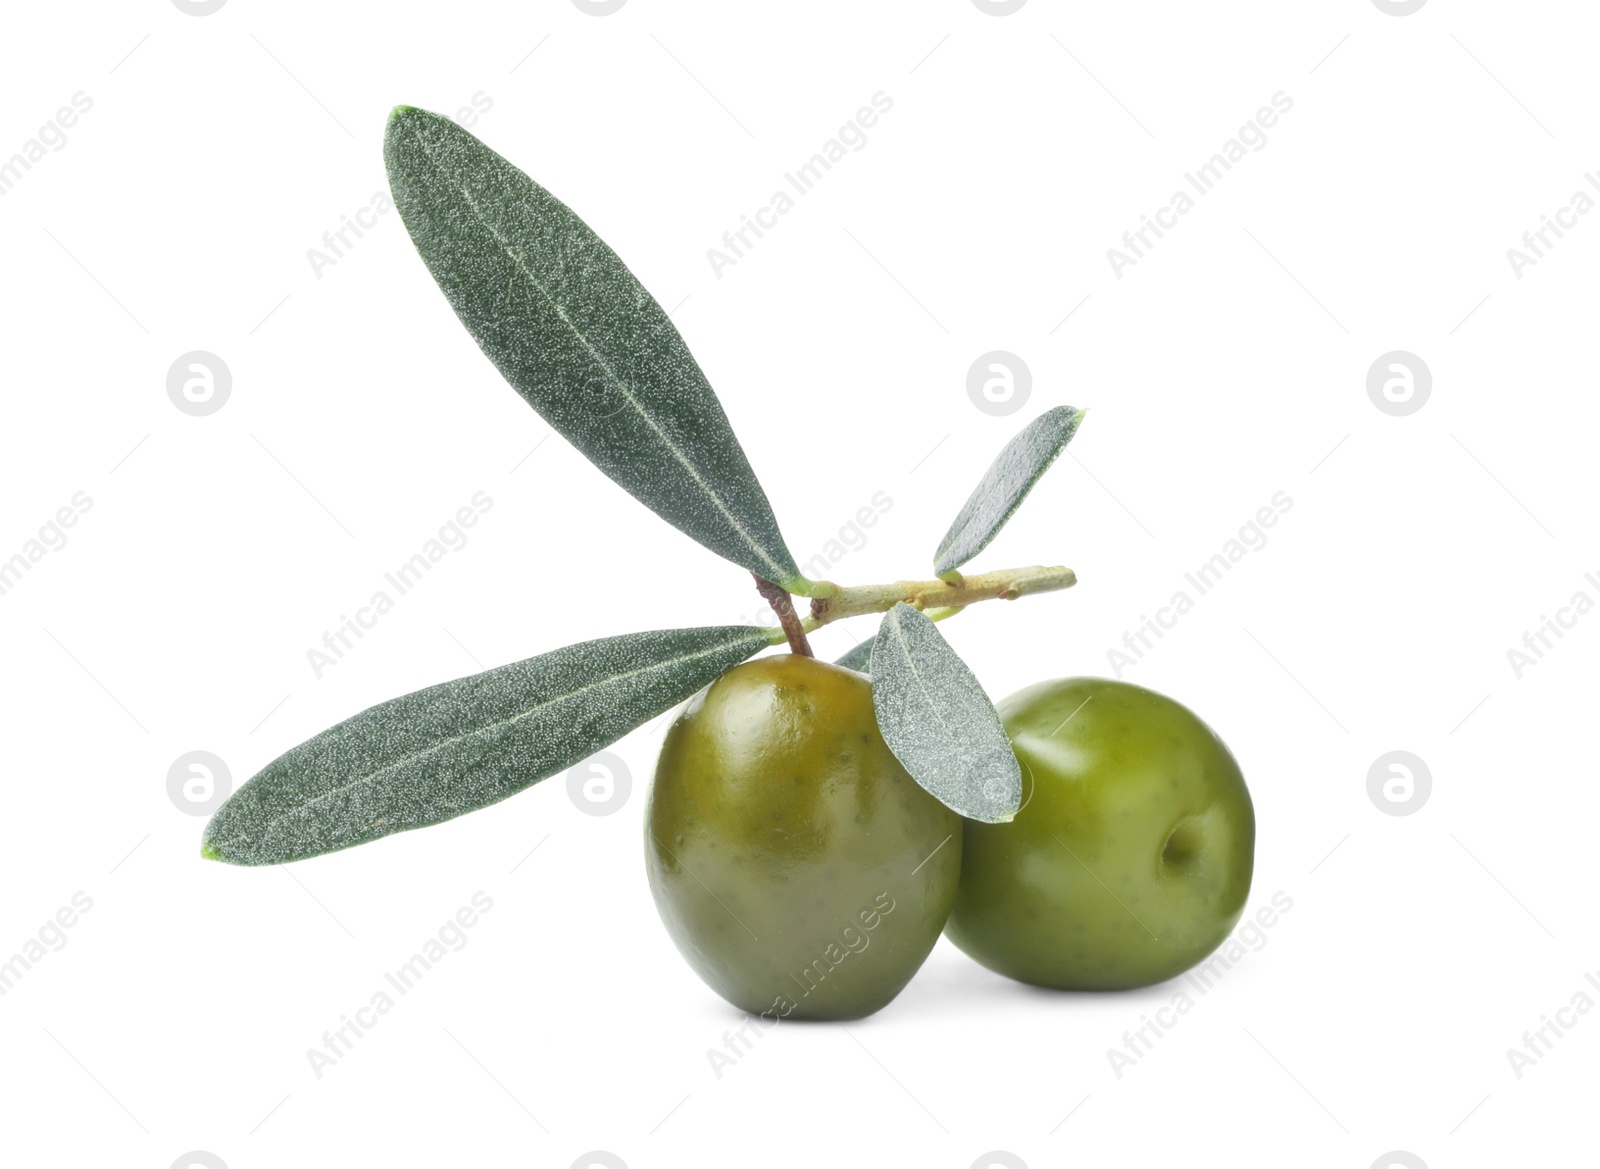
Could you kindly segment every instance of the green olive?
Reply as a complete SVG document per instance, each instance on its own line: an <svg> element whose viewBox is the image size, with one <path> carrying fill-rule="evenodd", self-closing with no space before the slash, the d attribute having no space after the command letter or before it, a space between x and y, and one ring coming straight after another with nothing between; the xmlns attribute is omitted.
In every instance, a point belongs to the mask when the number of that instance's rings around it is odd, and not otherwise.
<svg viewBox="0 0 1600 1169"><path fill-rule="evenodd" d="M1202 959L1225 939L1241 916L1251 884L1255 830L1253 806L1239 767L1217 735L1184 705L1138 686L1104 679L1078 678L1040 683L1010 696L998 708L1023 770L1023 805L1013 821L1001 824L965 823L961 886L945 932L967 954L998 973L1035 985L1070 989L1122 989L1148 985L1176 976Z"/></svg>
<svg viewBox="0 0 1600 1169"><path fill-rule="evenodd" d="M806 657L777 654L734 667L694 699L667 732L647 809L646 860L649 881L664 924L685 958L710 987L738 1008L770 1018L847 1019L869 1015L889 1003L916 972L937 940L956 893L961 857L961 818L917 785L887 747L877 727L869 680L854 671Z"/></svg>

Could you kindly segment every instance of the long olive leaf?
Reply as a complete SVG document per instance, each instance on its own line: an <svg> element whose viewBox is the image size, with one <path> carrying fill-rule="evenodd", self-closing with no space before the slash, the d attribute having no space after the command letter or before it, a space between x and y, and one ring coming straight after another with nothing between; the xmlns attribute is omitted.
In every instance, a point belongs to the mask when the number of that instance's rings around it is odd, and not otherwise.
<svg viewBox="0 0 1600 1169"><path fill-rule="evenodd" d="M403 105L392 111L383 151L395 204L422 258L463 324L514 389L604 473L672 524L720 555L795 593L808 587L781 535L770 505L716 395L667 314L613 251L567 206L451 119Z"/></svg>
<svg viewBox="0 0 1600 1169"><path fill-rule="evenodd" d="M493 804L584 759L683 700L771 642L767 630L749 625L654 631L585 642L415 692L369 708L282 754L235 792L209 822L204 835L203 856L243 865L284 863L364 843L389 834L436 823Z"/></svg>
<svg viewBox="0 0 1600 1169"><path fill-rule="evenodd" d="M998 714L972 672L948 644L928 616L901 601L885 614L873 647L870 669L876 718L885 742L916 782L949 807L967 818L992 823L1010 821L1018 810L1021 794L1021 770Z"/></svg>
<svg viewBox="0 0 1600 1169"><path fill-rule="evenodd" d="M1061 405L1036 418L1007 444L961 509L935 553L935 574L943 575L972 559L994 539L1039 479L1074 436L1085 411Z"/></svg>

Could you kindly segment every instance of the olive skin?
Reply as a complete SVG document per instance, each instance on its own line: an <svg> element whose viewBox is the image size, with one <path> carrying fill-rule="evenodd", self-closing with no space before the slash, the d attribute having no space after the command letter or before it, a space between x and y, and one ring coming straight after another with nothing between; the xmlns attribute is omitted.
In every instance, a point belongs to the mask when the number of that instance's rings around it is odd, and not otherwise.
<svg viewBox="0 0 1600 1169"><path fill-rule="evenodd" d="M1152 985L1180 974L1218 947L1240 919L1251 884L1255 833L1254 808L1237 763L1217 735L1185 706L1145 688L1106 679L1074 678L1041 683L1016 692L997 707L1024 772L1024 803L1013 821L1001 824L965 823L961 886L945 932L958 947L990 970L1041 987L1084 990L1124 989Z"/></svg>
<svg viewBox="0 0 1600 1169"><path fill-rule="evenodd" d="M714 991L739 1008L772 1019L854 1019L887 1005L914 975L938 939L956 894L961 858L961 818L916 784L887 747L877 727L869 680L854 671L799 655L775 655L736 666L694 698L668 731L658 762L647 809L645 849L649 882L664 925L689 964Z"/></svg>

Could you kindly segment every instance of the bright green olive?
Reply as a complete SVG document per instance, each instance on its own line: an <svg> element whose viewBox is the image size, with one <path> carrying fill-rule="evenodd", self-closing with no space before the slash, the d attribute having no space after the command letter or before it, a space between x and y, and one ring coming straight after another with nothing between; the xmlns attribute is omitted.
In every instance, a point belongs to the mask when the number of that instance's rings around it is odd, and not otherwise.
<svg viewBox="0 0 1600 1169"><path fill-rule="evenodd" d="M965 823L961 886L945 932L958 947L989 969L1027 983L1065 989L1121 989L1149 985L1178 975L1222 943L1241 916L1251 883L1255 828L1252 802L1235 759L1214 732L1184 705L1141 687L1105 679L1077 678L1040 683L1010 696L998 708L1023 770L1023 805L1013 821L1001 824Z"/></svg>
<svg viewBox="0 0 1600 1169"><path fill-rule="evenodd" d="M858 673L804 656L762 657L730 670L692 701L667 733L651 790L645 843L648 878L665 926L687 961L713 990L741 1009L770 1018L848 1019L869 1015L889 1003L916 972L939 937L956 892L961 856L961 818L917 785L886 746L876 724L870 682Z"/></svg>

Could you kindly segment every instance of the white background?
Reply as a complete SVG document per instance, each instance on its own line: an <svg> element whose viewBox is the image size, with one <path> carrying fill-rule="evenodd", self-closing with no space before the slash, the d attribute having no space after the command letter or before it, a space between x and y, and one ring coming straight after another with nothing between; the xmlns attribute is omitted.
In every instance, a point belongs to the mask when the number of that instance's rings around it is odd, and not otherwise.
<svg viewBox="0 0 1600 1169"><path fill-rule="evenodd" d="M165 1168L193 1149L232 1169L290 1165L569 1164L589 1149L648 1166L969 1165L992 1149L1028 1166L1204 1163L1366 1168L1394 1149L1440 1168L1576 1161L1600 1051L1600 1014L1588 1015L1519 1080L1505 1055L1600 972L1594 898L1596 616L1586 616L1518 679L1506 654L1600 570L1592 523L1596 215L1517 276L1505 256L1597 168L1591 7L1436 1L1398 18L1370 2L1119 5L1033 2L998 18L965 1L787 7L635 1L600 19L561 1L451 5L232 1L205 18L150 1L14 7L2 39L0 159L19 149L79 90L94 106L0 201L6 420L0 431L0 555L13 555L78 491L94 505L0 602L8 771L0 837L0 959L20 949L79 891L94 905L0 1001L0 1163ZM1082 580L1070 593L978 608L943 628L995 698L1047 676L1110 673L1107 655L1280 490L1294 501L1273 531L1124 676L1189 703L1241 759L1260 821L1252 909L1281 891L1294 902L1265 940L1120 1079L1105 1054L1178 988L1093 996L1036 992L985 972L942 941L915 982L880 1015L847 1027L780 1025L718 1079L705 1056L740 1019L685 967L658 921L642 872L640 822L659 726L618 744L633 793L616 815L583 815L559 776L489 811L285 869L234 869L198 859L202 820L168 798L168 767L195 749L220 755L237 785L285 748L379 699L581 639L638 629L749 620L761 609L746 576L667 527L596 471L505 386L453 317L391 212L319 277L306 252L384 189L381 129L396 102L452 113L480 92L493 102L473 129L587 218L669 310L720 394L801 561L881 490L894 507L833 573L848 584L926 575L935 542L992 455L1030 417L1061 402L1093 408L1072 448L975 568L1065 562ZM305 654L479 490L495 501L469 539L320 680ZM705 254L879 90L894 109L752 252L717 278ZM468 940L320 1079L306 1055L479 890L494 900ZM1120 280L1105 255L1280 90L1294 110ZM966 396L967 367L988 350L1015 352L1032 370L1032 397L1012 416L984 414ZM221 356L234 382L221 411L193 418L168 400L167 369L191 349ZM1389 350L1415 352L1433 372L1432 398L1406 418L1373 406L1366 371ZM1415 815L1385 815L1367 795L1368 767L1394 749L1427 761L1433 794ZM815 639L831 657L852 643L837 627Z"/></svg>

